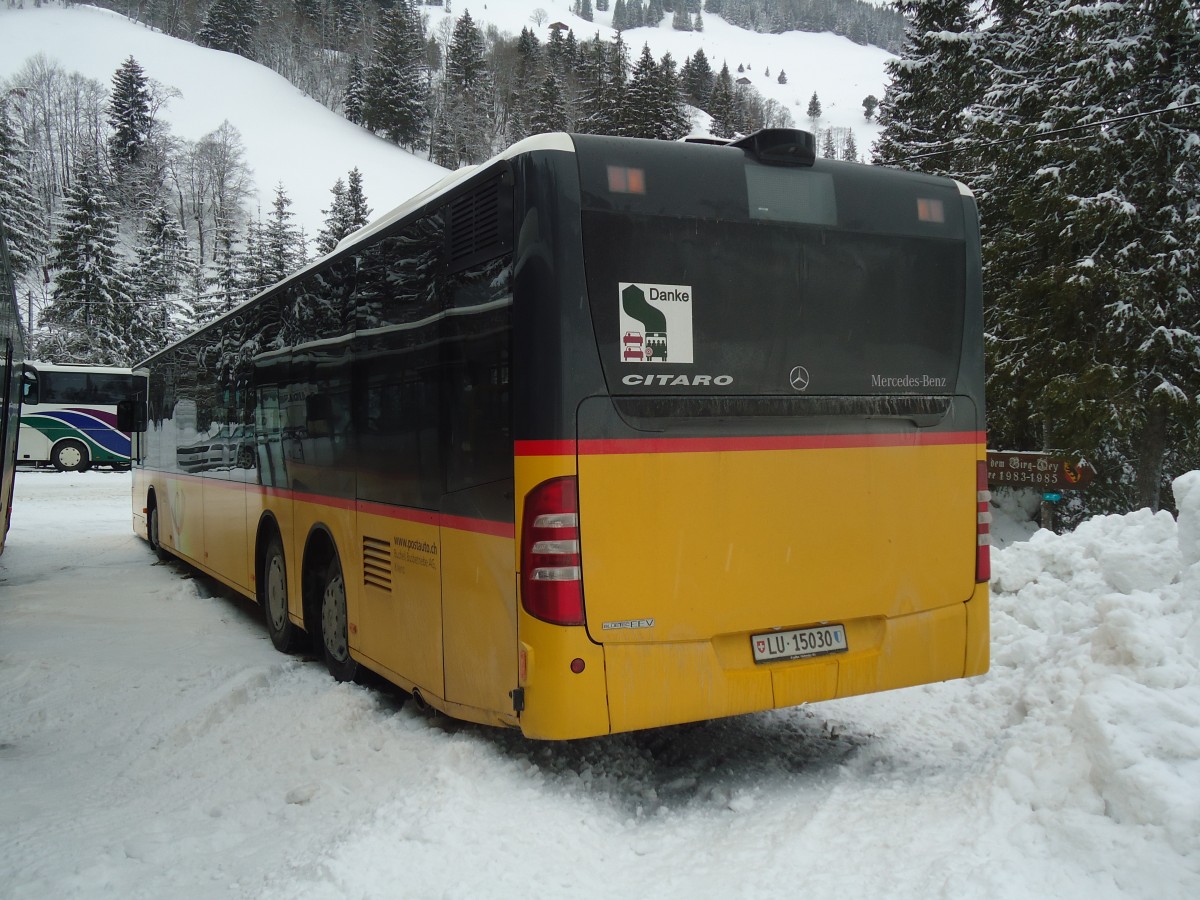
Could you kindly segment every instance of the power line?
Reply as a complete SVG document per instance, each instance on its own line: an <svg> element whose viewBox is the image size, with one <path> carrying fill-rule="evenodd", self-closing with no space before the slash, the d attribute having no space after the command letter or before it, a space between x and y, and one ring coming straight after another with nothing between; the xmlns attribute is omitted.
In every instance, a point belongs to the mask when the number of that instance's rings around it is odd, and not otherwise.
<svg viewBox="0 0 1200 900"><path fill-rule="evenodd" d="M1168 107L1150 111L1119 116L1097 122L1093 122L1034 134L1025 134L1014 137L995 140L988 143L991 147L1034 139L1050 138L1085 129L1102 127L1188 109L1200 107L1200 101ZM900 162L908 162L928 158L953 152L957 149L956 142L966 135L954 141L944 142L945 149L932 151L903 158Z"/></svg>

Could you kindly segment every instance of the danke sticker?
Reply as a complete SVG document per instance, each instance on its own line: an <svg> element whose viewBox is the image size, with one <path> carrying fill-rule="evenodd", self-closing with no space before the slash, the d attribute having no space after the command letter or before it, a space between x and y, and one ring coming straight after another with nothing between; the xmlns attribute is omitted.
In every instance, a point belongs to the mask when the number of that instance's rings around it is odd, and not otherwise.
<svg viewBox="0 0 1200 900"><path fill-rule="evenodd" d="M620 328L622 336L620 350L622 361L629 363L663 363L684 364L693 362L693 340L692 319L693 291L690 285L678 285L635 283L619 283Z"/></svg>

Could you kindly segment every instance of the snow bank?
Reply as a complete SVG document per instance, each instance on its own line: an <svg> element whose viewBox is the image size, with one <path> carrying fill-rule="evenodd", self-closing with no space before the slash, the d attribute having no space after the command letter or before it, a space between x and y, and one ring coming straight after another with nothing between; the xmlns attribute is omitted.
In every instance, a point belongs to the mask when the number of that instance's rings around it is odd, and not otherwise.
<svg viewBox="0 0 1200 900"><path fill-rule="evenodd" d="M994 553L993 668L987 687L1008 713L1003 779L1012 801L1074 822L1080 830L1095 820L1134 827L1109 848L1118 853L1161 841L1189 860L1184 871L1200 871L1200 471L1177 478L1174 491L1180 510L1178 524L1169 513L1141 510L1125 516L1100 516L1082 523L1074 533L1058 536L1039 530L1030 540ZM1126 882L1113 874L1119 888L1140 892L1131 873ZM1187 894L1180 882L1165 892L1176 897ZM1022 733L1038 734L1038 740L1023 740Z"/></svg>

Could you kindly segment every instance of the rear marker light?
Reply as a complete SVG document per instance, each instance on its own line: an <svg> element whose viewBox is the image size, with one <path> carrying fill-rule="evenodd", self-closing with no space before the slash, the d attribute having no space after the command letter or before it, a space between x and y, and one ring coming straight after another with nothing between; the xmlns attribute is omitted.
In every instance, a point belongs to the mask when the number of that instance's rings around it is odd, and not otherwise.
<svg viewBox="0 0 1200 900"><path fill-rule="evenodd" d="M977 461L977 539L976 562L976 583L990 581L990 528L991 516L989 508L991 493L988 489L987 460Z"/></svg>
<svg viewBox="0 0 1200 900"><path fill-rule="evenodd" d="M570 668L573 673L578 674L582 673L584 671L586 664L584 660L580 658L574 658L570 664Z"/></svg>
<svg viewBox="0 0 1200 900"><path fill-rule="evenodd" d="M567 476L544 481L526 494L521 533L522 604L528 613L547 622L564 625L581 625L585 622L583 605L578 517L577 484L575 477Z"/></svg>

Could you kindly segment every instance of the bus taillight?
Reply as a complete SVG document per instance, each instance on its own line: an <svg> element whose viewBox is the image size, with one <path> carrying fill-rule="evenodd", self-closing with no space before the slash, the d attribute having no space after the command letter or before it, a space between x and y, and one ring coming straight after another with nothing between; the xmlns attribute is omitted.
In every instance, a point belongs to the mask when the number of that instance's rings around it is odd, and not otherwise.
<svg viewBox="0 0 1200 900"><path fill-rule="evenodd" d="M582 592L578 521L577 484L574 476L549 479L535 487L525 498L521 544L522 578L522 603L528 613L547 622L564 625L581 625L585 623Z"/></svg>
<svg viewBox="0 0 1200 900"><path fill-rule="evenodd" d="M976 583L990 581L990 527L991 517L989 506L991 495L988 489L988 473L986 461L977 461L977 542L976 565Z"/></svg>

